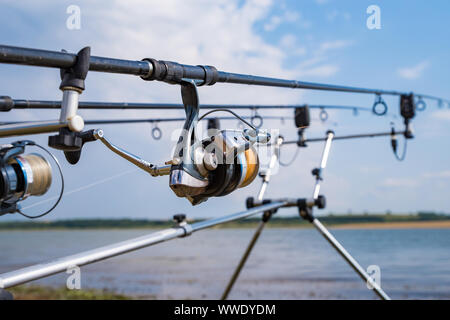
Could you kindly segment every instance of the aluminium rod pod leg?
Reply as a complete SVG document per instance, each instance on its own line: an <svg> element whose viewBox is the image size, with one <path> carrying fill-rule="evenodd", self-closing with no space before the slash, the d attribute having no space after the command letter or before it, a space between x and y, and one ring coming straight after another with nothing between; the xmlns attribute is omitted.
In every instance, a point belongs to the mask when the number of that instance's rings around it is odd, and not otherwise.
<svg viewBox="0 0 450 320"><path fill-rule="evenodd" d="M74 65L65 69L60 69L61 83L59 88L63 92L59 122L63 124L67 124L67 127L62 127L57 135L49 137L49 145L50 147L64 151L65 156L69 163L74 164L78 162L81 155L81 149L83 145L83 140L80 134L84 127L84 121L81 116L77 115L80 94L85 90L85 80L89 69L90 53L90 47L86 47L78 52Z"/></svg>
<svg viewBox="0 0 450 320"><path fill-rule="evenodd" d="M270 219L275 211L270 210L263 213L262 219L254 233L247 247L226 288L222 295L221 300L226 300L228 296L247 260L249 256L261 234L266 224ZM263 201L264 194L266 190L269 183L273 168L275 167L275 165L279 158L279 150L283 142L283 137L279 136L276 141L275 148L269 163L269 168L264 174L260 174L263 181L259 192L257 198L258 201ZM248 198L246 203L247 209L253 208L253 198Z"/></svg>
<svg viewBox="0 0 450 320"><path fill-rule="evenodd" d="M274 211L267 211L263 213L262 219L254 233L244 253L229 282L221 297L221 300L226 300L233 287L251 252L263 230L266 224L270 219Z"/></svg>

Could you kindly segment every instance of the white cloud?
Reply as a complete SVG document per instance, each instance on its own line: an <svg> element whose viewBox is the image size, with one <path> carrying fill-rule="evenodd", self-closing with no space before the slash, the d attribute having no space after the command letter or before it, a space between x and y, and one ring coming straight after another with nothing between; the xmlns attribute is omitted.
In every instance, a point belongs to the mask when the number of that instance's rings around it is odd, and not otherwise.
<svg viewBox="0 0 450 320"><path fill-rule="evenodd" d="M431 114L431 117L434 119L442 120L446 121L450 121L450 110L438 110L440 111L436 111Z"/></svg>
<svg viewBox="0 0 450 320"><path fill-rule="evenodd" d="M397 69L397 74L401 77L405 79L412 80L420 78L422 74L430 65L429 61L423 61L418 64L414 66L410 67L406 67Z"/></svg>
<svg viewBox="0 0 450 320"><path fill-rule="evenodd" d="M298 55L305 55L307 52L306 48L298 44L296 36L293 34L287 34L283 36L282 36L279 43L282 48L288 50L289 54Z"/></svg>
<svg viewBox="0 0 450 320"><path fill-rule="evenodd" d="M446 179L450 178L450 170L445 170L437 172L432 172L424 173L423 176L425 178L446 178Z"/></svg>
<svg viewBox="0 0 450 320"><path fill-rule="evenodd" d="M324 42L320 45L319 49L322 54L325 53L330 50L337 49L341 49L352 45L353 43L352 41L346 40L335 40L333 41Z"/></svg>
<svg viewBox="0 0 450 320"><path fill-rule="evenodd" d="M279 16L272 16L269 21L269 22L264 25L264 29L267 31L272 31L276 29L282 21L282 18Z"/></svg>
<svg viewBox="0 0 450 320"><path fill-rule="evenodd" d="M334 10L330 12L326 15L327 19L328 20L332 22L339 18L341 18L347 21L351 19L351 15L349 12L345 12L341 11L334 9L336 10Z"/></svg>
<svg viewBox="0 0 450 320"><path fill-rule="evenodd" d="M389 187L415 187L419 185L419 183L416 179L410 178L387 178L382 182L382 186Z"/></svg>
<svg viewBox="0 0 450 320"><path fill-rule="evenodd" d="M339 67L338 66L329 64L330 65L324 65L303 70L302 75L302 76L319 77L329 77L334 75L339 71Z"/></svg>
<svg viewBox="0 0 450 320"><path fill-rule="evenodd" d="M275 15L271 16L268 22L264 24L264 30L267 31L272 31L276 29L277 27L283 23L297 23L296 25L303 28L309 28L311 24L308 20L302 18L301 14L298 12L285 9L283 13L280 15Z"/></svg>

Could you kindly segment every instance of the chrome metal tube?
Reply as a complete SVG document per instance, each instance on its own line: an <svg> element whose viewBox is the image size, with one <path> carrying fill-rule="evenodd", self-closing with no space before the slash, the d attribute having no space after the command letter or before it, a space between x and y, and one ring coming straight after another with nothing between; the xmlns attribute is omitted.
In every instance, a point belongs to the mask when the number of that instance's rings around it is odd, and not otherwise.
<svg viewBox="0 0 450 320"><path fill-rule="evenodd" d="M390 298L378 284L374 282L374 281L366 272L361 266L347 251L337 240L326 228L318 219L314 218L312 223L317 229L324 237L338 252L368 285L369 283L379 297L384 300L391 300Z"/></svg>
<svg viewBox="0 0 450 320"><path fill-rule="evenodd" d="M79 97L80 93L78 91L72 90L64 90L63 92L63 96L61 105L60 118L60 122L65 122L73 117L77 114Z"/></svg>
<svg viewBox="0 0 450 320"><path fill-rule="evenodd" d="M265 226L265 222L261 221L258 226L244 253L239 263L231 277L230 280L221 297L221 300L226 300L228 297L232 289L240 274L240 273L244 266L252 250Z"/></svg>
<svg viewBox="0 0 450 320"><path fill-rule="evenodd" d="M373 280L365 271L361 266L347 251L317 218L313 218L311 222L316 228L324 237L338 252L366 283L370 284L380 298L384 300L390 300L390 298ZM334 132L330 131L327 133L327 137L323 152L319 170L321 171L316 175L316 181L313 194L313 198L314 200L318 198L320 190L320 183L322 179L321 174L322 170L326 168L327 163L332 141L334 136Z"/></svg>
<svg viewBox="0 0 450 320"><path fill-rule="evenodd" d="M43 133L55 132L64 127L68 126L68 122L50 121L42 121L38 122L16 123L4 125L0 125L0 137L5 137L25 135Z"/></svg>
<svg viewBox="0 0 450 320"><path fill-rule="evenodd" d="M153 245L176 238L185 236L189 229L189 233L199 231L217 225L249 217L258 213L282 207L284 206L284 202L276 202L234 214L210 220L199 222L181 227L170 228L133 239L102 247L66 257L1 274L0 275L0 288L8 288L34 280L46 277L60 272L64 272L69 268L77 266L79 267L129 252Z"/></svg>
<svg viewBox="0 0 450 320"><path fill-rule="evenodd" d="M161 176L170 174L170 165L162 166L158 167L139 157L130 153L122 148L118 147L111 143L105 138L102 130L98 129L94 131L94 135L95 139L99 140L109 149L121 157L125 159L138 167L143 170L149 173L153 176Z"/></svg>
<svg viewBox="0 0 450 320"><path fill-rule="evenodd" d="M331 142L332 142L334 135L333 131L332 133L330 130L327 134L327 139L323 150L322 157L319 169L320 171L316 179L313 195L313 199L317 199L319 195L320 190L321 178L321 173L326 167L331 146Z"/></svg>

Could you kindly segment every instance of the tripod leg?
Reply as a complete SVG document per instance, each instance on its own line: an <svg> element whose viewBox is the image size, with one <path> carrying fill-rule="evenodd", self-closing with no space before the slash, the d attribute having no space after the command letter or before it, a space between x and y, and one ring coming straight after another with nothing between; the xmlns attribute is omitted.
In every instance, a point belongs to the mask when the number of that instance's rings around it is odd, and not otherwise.
<svg viewBox="0 0 450 320"><path fill-rule="evenodd" d="M390 297L383 291L379 285L375 283L371 277L366 272L361 266L347 251L327 229L317 218L313 217L312 210L301 210L300 212L302 217L311 222L316 228L347 262L358 274L366 283L370 284L380 298L384 300L390 300ZM313 170L313 175L315 175L316 179L313 195L313 199L319 199L320 186L322 179L322 173L326 166L331 146L331 143L334 137L334 133L330 131L327 133L327 137L322 156L320 167Z"/></svg>
<svg viewBox="0 0 450 320"><path fill-rule="evenodd" d="M262 220L264 221L261 221L254 234L249 244L232 276L223 294L222 295L221 300L226 300L232 288L238 277L248 258L261 233L265 227L266 221Z"/></svg>
<svg viewBox="0 0 450 320"><path fill-rule="evenodd" d="M373 280L366 272L361 266L350 254L339 242L327 229L317 218L314 218L312 223L316 228L324 237L337 251L358 274L362 279L362 280L371 285L377 295L383 300L391 300L390 298L378 284L373 281Z"/></svg>
<svg viewBox="0 0 450 320"><path fill-rule="evenodd" d="M260 223L255 232L249 244L231 278L223 294L222 295L221 300L226 300L233 286L237 279L249 256L252 250L264 228L266 223L269 221L273 212L265 212ZM269 169L263 177L263 182L259 191L257 199L262 200L270 179L271 174L276 162L278 159L279 149L283 141L282 137L278 137L275 149L270 161L269 165Z"/></svg>

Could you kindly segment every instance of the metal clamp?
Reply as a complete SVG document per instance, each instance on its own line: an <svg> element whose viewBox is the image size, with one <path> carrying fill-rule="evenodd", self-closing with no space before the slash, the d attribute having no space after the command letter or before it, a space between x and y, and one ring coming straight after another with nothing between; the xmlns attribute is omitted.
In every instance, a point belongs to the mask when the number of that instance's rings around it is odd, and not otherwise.
<svg viewBox="0 0 450 320"><path fill-rule="evenodd" d="M180 228L184 230L184 234L179 237L185 237L190 235L193 233L193 229L191 225L187 223L186 216L185 214L177 214L173 216L173 220L175 221L175 227Z"/></svg>

